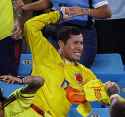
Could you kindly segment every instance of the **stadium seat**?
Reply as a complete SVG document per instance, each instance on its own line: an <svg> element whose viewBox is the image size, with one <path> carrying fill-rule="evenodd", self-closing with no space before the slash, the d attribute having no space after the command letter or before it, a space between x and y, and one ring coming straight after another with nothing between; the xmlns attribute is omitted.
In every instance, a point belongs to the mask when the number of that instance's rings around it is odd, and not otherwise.
<svg viewBox="0 0 125 117"><path fill-rule="evenodd" d="M92 71L96 74L98 78L102 79L103 81L107 81L109 80L118 82L117 81L123 80L123 79L125 76L124 66L123 65L120 54L114 53L112 54L97 54L95 60L95 61L92 67L91 66Z"/></svg>
<svg viewBox="0 0 125 117"><path fill-rule="evenodd" d="M121 89L121 93L119 94L125 97L125 82L124 77L125 79L125 73L124 66L122 62L122 60L120 54L116 53L111 53L113 54L109 53L111 54L97 54L95 60L95 61L91 69L92 69L92 71L96 74L98 78L102 80L103 82L110 81L108 80L116 82L120 87Z"/></svg>
<svg viewBox="0 0 125 117"><path fill-rule="evenodd" d="M22 53L20 57L20 61L19 65L18 74L20 76L25 76L31 74L32 68L32 55L29 53Z"/></svg>
<svg viewBox="0 0 125 117"><path fill-rule="evenodd" d="M32 70L32 55L30 54L25 53L27 54L23 53L22 53L20 57L20 60L18 72L18 76L25 76L30 74ZM3 91L3 95L6 97L8 97L14 90L23 86L24 85L12 84L7 84L1 81L0 82L0 89L1 87Z"/></svg>
<svg viewBox="0 0 125 117"><path fill-rule="evenodd" d="M92 108L92 111L88 117L110 117L109 108ZM76 111L76 107L78 106L74 105L72 106L71 107L69 114L68 112L68 117L83 117Z"/></svg>
<svg viewBox="0 0 125 117"><path fill-rule="evenodd" d="M123 72L124 68L120 54L114 53L110 54L97 54L95 60L95 61L91 69L96 73L99 74L106 74L104 73L108 74L106 73L114 74L115 73L119 73Z"/></svg>
<svg viewBox="0 0 125 117"><path fill-rule="evenodd" d="M20 88L24 85L12 84L8 84L1 81L0 82L0 88L2 89L3 95L3 96L8 97L15 89Z"/></svg>

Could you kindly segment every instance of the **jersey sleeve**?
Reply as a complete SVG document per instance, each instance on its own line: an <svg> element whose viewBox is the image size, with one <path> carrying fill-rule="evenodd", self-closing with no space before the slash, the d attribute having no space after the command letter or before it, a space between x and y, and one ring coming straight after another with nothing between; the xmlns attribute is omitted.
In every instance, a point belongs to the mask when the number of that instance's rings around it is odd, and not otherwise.
<svg viewBox="0 0 125 117"><path fill-rule="evenodd" d="M33 67L37 66L38 68L38 66L53 62L57 62L60 61L60 57L56 49L51 45L43 34L43 31L44 27L50 24L54 24L58 22L60 18L60 13L57 11L51 11L53 12L46 13L35 17L29 20L25 23L24 30L25 36L27 43L29 46L31 50L33 62Z"/></svg>

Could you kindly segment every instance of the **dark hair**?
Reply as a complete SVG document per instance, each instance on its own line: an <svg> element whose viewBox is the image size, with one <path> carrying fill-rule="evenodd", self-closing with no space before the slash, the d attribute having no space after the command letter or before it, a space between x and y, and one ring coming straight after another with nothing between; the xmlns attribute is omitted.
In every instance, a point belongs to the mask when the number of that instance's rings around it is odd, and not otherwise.
<svg viewBox="0 0 125 117"><path fill-rule="evenodd" d="M114 104L112 106L110 111L111 117L125 117L125 102L121 102L119 101Z"/></svg>
<svg viewBox="0 0 125 117"><path fill-rule="evenodd" d="M63 26L58 29L59 31L57 33L57 39L60 40L61 40L65 43L66 43L68 39L69 39L71 35L77 35L82 34L82 31L80 30L81 29L75 26Z"/></svg>

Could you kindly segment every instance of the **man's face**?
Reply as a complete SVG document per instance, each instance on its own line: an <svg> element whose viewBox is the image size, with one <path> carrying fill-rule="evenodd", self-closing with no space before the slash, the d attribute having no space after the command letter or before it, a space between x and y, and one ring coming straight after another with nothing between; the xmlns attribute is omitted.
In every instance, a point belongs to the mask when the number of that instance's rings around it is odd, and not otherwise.
<svg viewBox="0 0 125 117"><path fill-rule="evenodd" d="M79 35L70 35L70 37L64 45L62 49L63 49L63 56L68 59L71 60L75 61L79 61L83 50L83 35L81 34Z"/></svg>

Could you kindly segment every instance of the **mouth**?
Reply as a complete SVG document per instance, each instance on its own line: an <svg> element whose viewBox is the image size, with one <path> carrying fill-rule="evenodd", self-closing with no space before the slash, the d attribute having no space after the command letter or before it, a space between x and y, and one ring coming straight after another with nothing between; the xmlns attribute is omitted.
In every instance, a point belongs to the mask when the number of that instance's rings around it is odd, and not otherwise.
<svg viewBox="0 0 125 117"><path fill-rule="evenodd" d="M80 60L81 54L81 52L73 52L73 56L75 57L72 57L78 60Z"/></svg>
<svg viewBox="0 0 125 117"><path fill-rule="evenodd" d="M73 52L73 54L77 56L81 56L81 52Z"/></svg>

